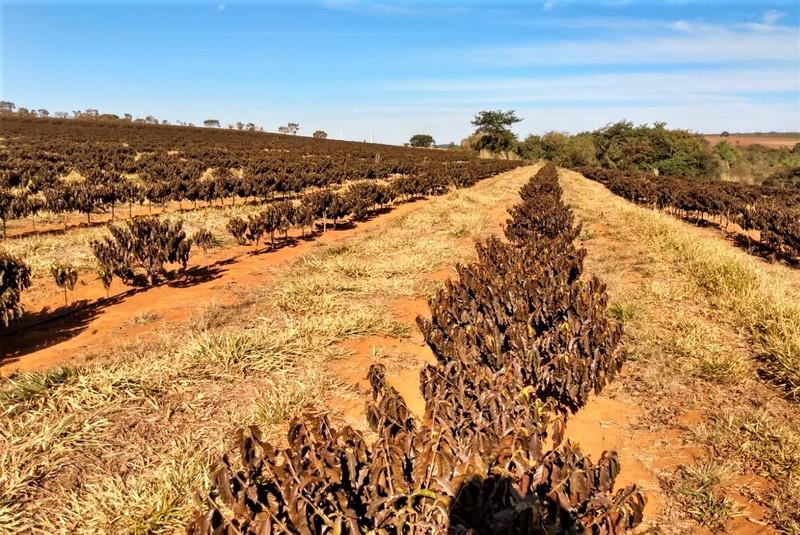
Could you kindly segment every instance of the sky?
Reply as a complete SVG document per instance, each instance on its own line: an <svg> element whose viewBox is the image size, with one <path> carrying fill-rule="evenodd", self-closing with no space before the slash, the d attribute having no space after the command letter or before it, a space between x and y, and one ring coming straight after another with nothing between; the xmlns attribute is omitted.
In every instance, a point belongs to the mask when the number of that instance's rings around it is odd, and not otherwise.
<svg viewBox="0 0 800 535"><path fill-rule="evenodd" d="M373 2L354 0L201 3L197 2L33 2L0 0L0 98L30 108L69 112L93 107L103 112L200 123L210 117L223 123L252 122L271 132L290 121L300 123L300 135L323 129L333 138L402 143L415 133L429 133L440 143L458 142L472 132L471 119L481 109L513 109L525 120L514 127L521 136L555 130L576 133L624 119L639 123L667 122L668 126L697 132L800 131L800 2L793 0L758 1L622 0L576 1L562 0L427 2Z"/></svg>

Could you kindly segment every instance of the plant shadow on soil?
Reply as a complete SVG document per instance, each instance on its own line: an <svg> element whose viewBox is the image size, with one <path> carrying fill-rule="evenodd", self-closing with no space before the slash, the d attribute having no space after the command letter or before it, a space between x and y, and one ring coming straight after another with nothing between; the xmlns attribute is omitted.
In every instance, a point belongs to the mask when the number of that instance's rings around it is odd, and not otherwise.
<svg viewBox="0 0 800 535"><path fill-rule="evenodd" d="M25 355L65 341L76 336L87 329L89 324L106 308L120 303L127 297L133 295L141 290L135 288L107 298L94 301L80 301L52 309L48 307L33 313L27 313L23 316L22 323L11 330L5 331L0 331L0 364L7 364L12 363Z"/></svg>
<svg viewBox="0 0 800 535"><path fill-rule="evenodd" d="M453 533L468 533L478 535L516 534L537 531L536 518L546 511L536 510L538 500L533 500L529 503L517 494L512 480L508 477L492 476L485 478L474 476L462 483L457 492L448 512L448 524ZM570 525L575 515L556 502L550 502L546 512L551 523L542 527L553 533Z"/></svg>
<svg viewBox="0 0 800 535"><path fill-rule="evenodd" d="M70 339L85 331L88 327L105 309L120 304L127 298L158 286L166 286L178 288L187 288L212 281L220 277L224 271L224 267L235 262L234 258L217 261L210 265L194 267L183 271L169 273L166 278L154 286L146 286L141 279L135 281L138 285L116 295L91 301L83 300L54 308L46 307L37 312L25 313L20 322L7 330L0 330L0 364L9 364L30 353L44 349Z"/></svg>

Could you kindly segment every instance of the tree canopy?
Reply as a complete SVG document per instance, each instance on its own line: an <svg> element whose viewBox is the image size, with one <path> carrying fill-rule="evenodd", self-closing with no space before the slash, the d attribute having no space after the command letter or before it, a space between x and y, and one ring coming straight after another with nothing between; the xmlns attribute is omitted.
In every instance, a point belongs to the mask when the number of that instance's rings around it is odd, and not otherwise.
<svg viewBox="0 0 800 535"><path fill-rule="evenodd" d="M416 134L411 137L409 142L410 146L415 147L429 148L435 145L435 140L431 135L425 134Z"/></svg>
<svg viewBox="0 0 800 535"><path fill-rule="evenodd" d="M494 153L507 155L516 148L518 141L517 136L509 128L524 119L517 117L515 110L480 111L472 121L472 125L477 127L473 135L475 139L475 149L480 150L485 150Z"/></svg>

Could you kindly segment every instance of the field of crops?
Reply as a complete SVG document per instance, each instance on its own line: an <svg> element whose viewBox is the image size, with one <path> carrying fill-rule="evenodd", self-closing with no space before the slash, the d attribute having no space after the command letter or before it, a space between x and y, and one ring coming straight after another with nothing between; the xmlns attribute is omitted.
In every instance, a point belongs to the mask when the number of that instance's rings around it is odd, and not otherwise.
<svg viewBox="0 0 800 535"><path fill-rule="evenodd" d="M290 243L289 232L297 230L304 240L343 222L363 221L396 205L426 196L442 194L450 188L467 187L484 178L517 167L517 163L480 159L451 152L413 149L244 132L130 124L37 119L4 115L0 120L0 134L4 140L0 168L0 212L6 249L22 252L17 256L0 252L3 271L0 306L0 323L6 327L22 316L21 293L32 285L31 261L39 266L33 275L49 272L57 286L65 291L65 305L80 276L101 280L107 295L115 277L128 286L154 285L173 275L164 265L179 265L185 272L193 246L208 251L224 239L202 224L189 236L182 224L188 210L203 208L243 206L247 216L231 215L222 229L240 246L253 244L264 253ZM85 216L84 227L108 221L108 230L85 241L83 256L94 256L88 265L75 265L62 255L47 262L25 247L26 241L14 239L68 233L74 213ZM269 245L260 249L263 237L269 236ZM154 206L160 217L152 216Z"/></svg>
<svg viewBox="0 0 800 535"><path fill-rule="evenodd" d="M797 520L800 436L791 423L800 386L800 325L791 274L800 256L796 190L582 167L584 177L552 165L477 158L466 152L407 148L225 130L2 116L0 198L4 228L0 257L0 451L0 523L11 532L236 533L610 533L692 527L740 530L749 520L790 532ZM717 234L724 228L741 237L736 242L777 262L740 261ZM734 416L714 413L697 426L690 422L745 391ZM764 479L735 488L732 473ZM720 460L694 461L700 451L718 452ZM712 247L682 227L706 233ZM738 450L734 439L745 432L751 438ZM788 270L771 279L762 270Z"/></svg>
<svg viewBox="0 0 800 535"><path fill-rule="evenodd" d="M507 243L494 238L478 245L478 261L459 267L458 279L450 282L430 301L431 320L418 319L419 327L438 362L421 369L420 383L425 402L424 419L415 418L398 392L388 385L385 368L375 364L368 373L373 395L365 410L374 439L347 427L338 430L325 418L295 418L288 431L288 448L282 450L262 440L256 427L237 434L238 450L223 459L205 510L200 510L190 528L190 533L432 533L449 531L453 533L618 533L641 523L645 496L633 485L614 493L614 482L621 467L613 451L591 463L574 444L562 443L568 413L577 411L618 372L625 357L619 346L621 328L607 318L604 283L595 278L582 279L583 251L572 246L579 232L562 201L555 166L547 165L521 191L522 202L512 209L506 228Z"/></svg>
<svg viewBox="0 0 800 535"><path fill-rule="evenodd" d="M599 168L581 168L582 175L606 185L612 192L628 200L663 210L668 210L676 215L699 222L711 221L727 227L732 225L741 232L739 242L774 259L781 258L793 263L800 261L800 191L781 187L753 186L732 182L702 181L666 176L654 176L643 173L631 173Z"/></svg>

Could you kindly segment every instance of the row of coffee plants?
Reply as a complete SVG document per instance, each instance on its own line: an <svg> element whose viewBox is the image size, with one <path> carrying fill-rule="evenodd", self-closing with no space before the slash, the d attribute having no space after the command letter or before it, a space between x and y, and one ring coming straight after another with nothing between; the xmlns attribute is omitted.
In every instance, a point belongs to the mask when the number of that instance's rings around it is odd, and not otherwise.
<svg viewBox="0 0 800 535"><path fill-rule="evenodd" d="M280 450L262 439L257 428L238 431L238 450L225 455L216 474L214 487L188 528L193 534L244 533L374 533L379 534L620 533L641 523L645 499L635 484L614 493L614 482L621 468L616 453L604 453L595 464L583 456L576 445L562 440L567 415L584 405L591 390L598 391L621 368L620 328L607 320L605 287L598 279L581 280L584 251L574 249L571 213L561 202L555 169L547 165L521 192L523 199L508 224L510 244L491 239L478 247L478 261L458 268L458 280L449 281L430 303L432 319L417 321L438 362L421 370L421 389L426 403L424 418L415 418L398 392L387 383L385 367L375 364L368 373L373 395L365 410L373 439L349 427L336 430L325 416L293 420L288 431L288 447ZM561 221L560 232L552 223Z"/></svg>
<svg viewBox="0 0 800 535"><path fill-rule="evenodd" d="M169 201L194 205L201 201L209 203L250 199L262 201L301 192L309 188L330 187L355 181L405 177L426 182L428 189L468 186L483 178L514 168L519 162L480 159L453 151L430 150L259 133L123 123L111 125L88 121L33 118L0 115L0 134L6 141L0 151L0 218L5 232L6 220L30 217L34 226L36 213L43 211L60 214L83 213L90 223L92 213L113 212L117 206L128 206L129 216L134 204L160 205Z"/></svg>
<svg viewBox="0 0 800 535"><path fill-rule="evenodd" d="M270 244L274 246L276 232L283 232L286 239L289 228L299 228L304 236L306 228L313 228L316 221L322 221L322 230L326 231L329 220L336 227L338 222L348 217L355 221L361 221L367 218L378 209L386 207L398 200L407 200L430 194L440 194L447 191L441 188L432 188L429 182L413 178L396 178L386 185L368 181L356 182L341 191L335 191L327 188L305 193L296 204L291 201L277 201L266 206L264 210L246 219L238 217L231 218L226 227L240 246L250 241L257 245L263 235L270 234Z"/></svg>
<svg viewBox="0 0 800 535"><path fill-rule="evenodd" d="M376 210L399 200L410 200L424 195L445 193L446 189L423 177L398 177L385 184L372 181L355 182L340 191L325 188L306 193L297 204L287 200L271 202L262 211L246 220L236 217L229 220L227 228L241 246L252 240L257 246L265 235L269 235L271 245L275 246L275 234L281 232L287 240L290 228L299 228L304 236L307 228L312 229L319 219L325 232L329 220L335 225L346 216L357 222L368 217ZM191 239L187 238L180 221L159 220L155 217L138 217L126 221L121 226L109 225L110 236L92 241L90 245L97 261L100 280L108 291L115 276L128 285L156 284L166 272L165 264L177 264L186 269L191 248L195 244L206 250L215 244L215 237L205 229L199 229ZM3 293L3 325L7 327L10 322L22 315L19 300L21 291L30 285L30 271L22 262L8 257L6 270L0 275L9 281L9 289ZM50 268L55 282L64 292L66 306L68 303L67 292L75 288L78 274L72 266L57 264ZM12 265L27 273L26 284L11 283L18 279L18 269Z"/></svg>
<svg viewBox="0 0 800 535"><path fill-rule="evenodd" d="M187 238L180 222L162 221L156 218L146 217L126 221L124 226L108 226L111 236L92 241L90 245L96 258L101 282L108 291L114 276L118 277L128 284L155 284L166 271L163 264L176 263L186 268L192 243L196 243L205 250L216 243L213 235L205 229L198 230L192 239ZM31 286L31 270L24 262L0 250L0 327L5 328L22 316L21 292ZM64 291L65 306L69 305L67 293L75 289L79 273L72 264L57 262L49 268L55 284Z"/></svg>
<svg viewBox="0 0 800 535"><path fill-rule="evenodd" d="M588 178L602 183L614 193L636 203L669 210L683 217L693 217L698 221L707 216L736 224L745 231L758 231L761 245L774 256L792 259L800 258L800 191L778 187L745 185L740 183L694 180L665 176L656 177L645 173L635 173L599 168L582 168L577 170Z"/></svg>

